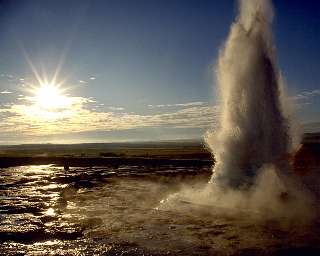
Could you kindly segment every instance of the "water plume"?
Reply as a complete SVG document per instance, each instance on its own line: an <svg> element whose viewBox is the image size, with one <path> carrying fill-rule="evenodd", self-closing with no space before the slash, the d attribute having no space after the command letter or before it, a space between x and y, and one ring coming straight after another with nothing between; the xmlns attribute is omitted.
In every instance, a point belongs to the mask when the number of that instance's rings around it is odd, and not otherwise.
<svg viewBox="0 0 320 256"><path fill-rule="evenodd" d="M212 213L233 214L240 216L244 212L247 219L248 213L256 220L280 219L282 224L305 224L314 218L314 199L299 178L293 174L290 162L297 145L299 135L296 130L284 91L281 75L276 63L275 51L273 46L271 28L273 16L272 6L270 0L240 0L239 5L240 14L231 26L230 33L220 53L216 67L216 74L221 102L221 114L218 132L208 132L206 136L206 143L211 150L216 160L211 179L208 184L197 189L185 187L162 202L159 208L166 209L180 209L181 202L191 206L201 206L211 209Z"/></svg>
<svg viewBox="0 0 320 256"><path fill-rule="evenodd" d="M219 93L222 98L220 127L218 131L207 135L206 140L215 157L216 162L211 181L223 187L240 188L250 186L261 168L265 165L272 164L283 173L287 173L289 169L288 156L293 148L291 136L290 122L282 101L282 89L281 77L276 64L274 46L273 48L271 27L273 16L273 10L270 0L240 0L240 14L231 27L230 33L219 56L216 69L217 80L219 87Z"/></svg>

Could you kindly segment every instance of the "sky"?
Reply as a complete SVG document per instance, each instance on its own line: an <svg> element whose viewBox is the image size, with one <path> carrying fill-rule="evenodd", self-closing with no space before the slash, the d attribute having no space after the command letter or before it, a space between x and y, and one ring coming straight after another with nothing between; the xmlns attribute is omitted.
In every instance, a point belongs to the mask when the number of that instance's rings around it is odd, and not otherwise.
<svg viewBox="0 0 320 256"><path fill-rule="evenodd" d="M134 0L94 0L90 1L72 0L27 0L13 1L7 0L0 3L0 144L41 143L69 143L154 140L195 139L201 138L208 129L213 129L218 125L219 111L219 99L215 92L217 87L213 71L219 50L228 34L230 26L237 13L237 2L232 0ZM305 131L320 131L320 25L320 0L274 0L275 18L273 27L278 63L286 83L287 94L294 104L295 114Z"/></svg>

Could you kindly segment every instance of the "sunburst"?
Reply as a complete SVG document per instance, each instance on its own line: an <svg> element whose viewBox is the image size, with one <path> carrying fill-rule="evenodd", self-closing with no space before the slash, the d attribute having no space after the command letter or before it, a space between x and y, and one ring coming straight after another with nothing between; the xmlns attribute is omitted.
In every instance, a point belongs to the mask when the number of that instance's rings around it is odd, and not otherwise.
<svg viewBox="0 0 320 256"><path fill-rule="evenodd" d="M64 90L57 85L52 83L44 83L39 86L32 89L34 95L32 98L33 102L38 106L49 111L59 111L59 109L68 107L71 103L71 101L68 96L67 96L63 94L65 90Z"/></svg>
<svg viewBox="0 0 320 256"><path fill-rule="evenodd" d="M28 101L32 103L31 107L33 114L42 119L57 119L62 118L66 116L66 114L70 114L73 104L73 97L68 96L67 89L64 85L65 80L58 80L58 76L60 68L59 64L51 80L48 79L46 72L43 72L41 76L40 74L33 64L29 58L26 58L31 68L35 78L33 83L29 84L28 88L29 96L26 97Z"/></svg>

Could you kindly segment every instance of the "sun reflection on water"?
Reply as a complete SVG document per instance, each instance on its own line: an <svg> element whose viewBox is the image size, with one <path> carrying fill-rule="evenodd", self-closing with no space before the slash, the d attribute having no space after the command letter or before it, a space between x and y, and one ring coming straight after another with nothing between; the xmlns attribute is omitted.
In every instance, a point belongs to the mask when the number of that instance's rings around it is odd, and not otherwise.
<svg viewBox="0 0 320 256"><path fill-rule="evenodd" d="M45 210L45 214L49 216L55 216L55 212L53 208L49 208L46 212Z"/></svg>

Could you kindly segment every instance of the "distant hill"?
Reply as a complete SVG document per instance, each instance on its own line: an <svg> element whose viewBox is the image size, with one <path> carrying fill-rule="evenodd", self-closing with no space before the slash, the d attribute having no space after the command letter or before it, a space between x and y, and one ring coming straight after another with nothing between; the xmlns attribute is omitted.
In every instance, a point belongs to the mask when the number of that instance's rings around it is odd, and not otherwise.
<svg viewBox="0 0 320 256"><path fill-rule="evenodd" d="M10 145L0 145L0 157L81 157L136 157L169 158L192 159L211 159L212 157L211 153L206 148L204 142L200 140L173 140L171 141L160 141L138 142L126 142L114 143L93 143L71 144L32 144ZM305 133L303 139L303 144L320 144L320 133Z"/></svg>
<svg viewBox="0 0 320 256"><path fill-rule="evenodd" d="M320 133L305 133L303 137L303 143L320 143Z"/></svg>
<svg viewBox="0 0 320 256"><path fill-rule="evenodd" d="M95 143L73 144L32 144L10 145L6 145L0 146L0 157L12 156L13 157L37 156L42 157L56 157L54 156L63 157L143 157L178 158L210 158L210 153L206 150L202 141L198 140L178 140L176 141L162 141L150 142L108 143Z"/></svg>

